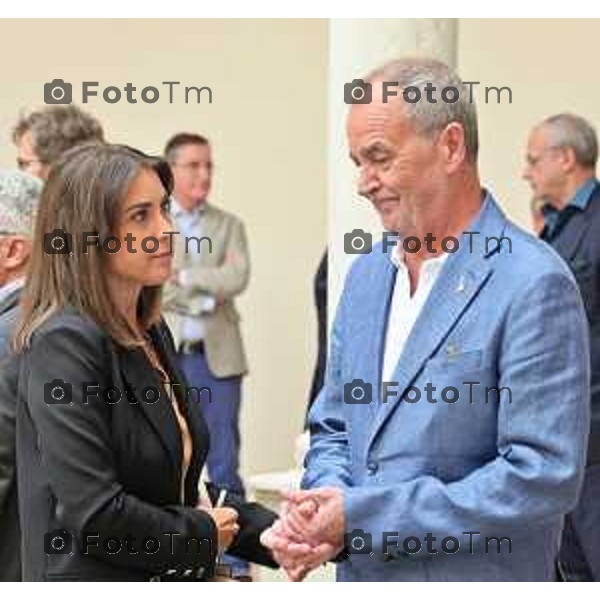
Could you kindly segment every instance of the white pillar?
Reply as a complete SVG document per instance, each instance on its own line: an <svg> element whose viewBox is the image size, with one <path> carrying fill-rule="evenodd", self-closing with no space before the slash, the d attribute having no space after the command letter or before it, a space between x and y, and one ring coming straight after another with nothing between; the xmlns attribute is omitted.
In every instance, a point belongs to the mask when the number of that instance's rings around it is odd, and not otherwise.
<svg viewBox="0 0 600 600"><path fill-rule="evenodd" d="M403 56L428 56L442 60L451 66L456 66L458 19L331 19L329 28L329 133L328 143L329 255L329 306L330 324L334 315L346 272L354 256L345 254L343 248L343 234L357 228L381 235L381 224L369 202L360 198L355 191L356 171L349 158L345 129L345 123L348 107L343 98L344 84L364 75L374 68L391 59Z"/></svg>

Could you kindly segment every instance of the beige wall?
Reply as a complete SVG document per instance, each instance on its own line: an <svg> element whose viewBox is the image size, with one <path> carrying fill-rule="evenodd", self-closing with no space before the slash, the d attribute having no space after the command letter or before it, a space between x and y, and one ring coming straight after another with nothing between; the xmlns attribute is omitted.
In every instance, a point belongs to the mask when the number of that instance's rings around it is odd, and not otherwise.
<svg viewBox="0 0 600 600"><path fill-rule="evenodd" d="M597 81L597 60L592 46L600 30L600 20L559 19L511 20L461 19L459 25L458 68L463 79L482 82L481 86L510 86L513 91L513 104L484 104L484 92L477 94L481 142L480 165L483 182L493 190L511 217L523 225L530 227L528 205L531 197L528 185L520 179L524 163L525 147L528 131L537 122L554 113L568 111L580 114L600 129L600 87Z"/></svg>
<svg viewBox="0 0 600 600"><path fill-rule="evenodd" d="M14 151L8 134L19 111L43 104L43 82L60 77L80 89L82 80L100 81L101 86L133 84L140 88L178 79L183 85L212 86L213 104L169 104L167 93L157 104L127 104L124 94L119 104L111 105L95 98L86 107L104 122L109 140L135 145L149 152L159 153L167 137L179 130L194 130L204 133L213 141L216 165L214 202L242 217L248 228L253 266L250 288L239 301L252 373L246 381L242 420L244 474L290 467L295 439L302 426L304 408L313 365L316 327L312 302L312 278L326 241L326 89L327 25L325 21L159 20L134 21L110 20L94 21L70 20L38 21L0 20L1 89L0 100L0 166L14 165Z"/></svg>
<svg viewBox="0 0 600 600"><path fill-rule="evenodd" d="M139 88L177 79L184 85L210 85L214 93L213 104L168 104L165 93L157 104L108 104L94 98L87 108L103 121L110 140L134 144L149 152L159 152L167 136L180 129L199 130L213 139L217 171L213 201L240 215L248 225L253 261L252 285L240 301L252 372L246 383L242 423L243 443L243 469L246 474L290 467L295 436L300 431L314 357L315 323L312 301L312 278L326 240L328 33L326 20L265 20L31 21L0 21L0 51L4 61L0 78L0 166L15 164L9 132L19 110L42 104L43 83L58 76L79 86L82 80L97 80L103 85L124 86L129 80ZM545 116L563 110L578 112L600 127L600 89L595 83L595 61L589 48L598 30L598 20L460 20L458 30L458 70L465 79L482 81L477 96L481 137L480 163L483 183L493 190L511 217L529 227L529 188L520 178L527 132L532 125ZM484 86L511 86L514 103L484 103Z"/></svg>

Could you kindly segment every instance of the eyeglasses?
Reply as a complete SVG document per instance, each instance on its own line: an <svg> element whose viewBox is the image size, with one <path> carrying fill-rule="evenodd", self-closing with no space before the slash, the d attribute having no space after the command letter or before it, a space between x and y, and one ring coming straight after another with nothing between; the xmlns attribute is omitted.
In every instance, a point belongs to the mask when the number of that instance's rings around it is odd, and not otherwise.
<svg viewBox="0 0 600 600"><path fill-rule="evenodd" d="M43 160L37 159L24 159L18 158L17 161L17 165L20 170L24 171L26 170L34 164L36 163L41 164L45 164Z"/></svg>
<svg viewBox="0 0 600 600"><path fill-rule="evenodd" d="M172 166L177 167L189 171L199 171L205 168L209 171L213 170L213 162L206 163L198 162L191 162L189 163L173 163Z"/></svg>
<svg viewBox="0 0 600 600"><path fill-rule="evenodd" d="M535 167L542 159L546 155L550 153L558 150L562 150L562 147L558 146L552 146L542 150L537 156L533 156L528 154L526 158L526 161L529 167Z"/></svg>

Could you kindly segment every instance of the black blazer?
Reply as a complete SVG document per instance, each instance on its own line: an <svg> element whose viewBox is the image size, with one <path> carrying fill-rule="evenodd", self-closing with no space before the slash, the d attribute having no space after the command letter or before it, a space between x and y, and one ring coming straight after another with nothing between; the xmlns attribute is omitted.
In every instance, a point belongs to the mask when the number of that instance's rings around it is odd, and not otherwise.
<svg viewBox="0 0 600 600"><path fill-rule="evenodd" d="M153 394L142 396L149 388L161 389L157 372L151 367L142 350L118 348L92 320L69 308L52 317L35 333L31 347L21 359L17 413L17 449L19 502L23 540L23 575L25 580L147 580L156 576L179 579L205 579L212 576L217 550L217 530L210 516L194 507L198 500L198 483L209 445L209 433L196 403L181 393L178 400L193 439L193 457L182 487L182 444L177 420L165 394L152 404ZM259 534L276 519L275 513L229 494L224 505L239 509L240 532L227 552L252 561L276 566L269 552L259 544ZM149 332L172 382L187 383L175 365L173 339L163 322ZM102 394L92 394L112 387L113 400L120 394L118 402L106 401ZM84 385L100 387L91 389L92 397L83 393ZM141 542L150 537L146 552Z"/></svg>
<svg viewBox="0 0 600 600"><path fill-rule="evenodd" d="M576 278L588 318L590 330L591 380L591 427L587 457L588 465L600 465L600 185L596 185L585 211L576 210L566 223L549 242L567 263ZM546 230L541 233L542 239L547 239Z"/></svg>
<svg viewBox="0 0 600 600"><path fill-rule="evenodd" d="M307 411L307 415L323 386L326 367L327 345L327 306L328 252L326 250L320 261L317 272L314 279L314 299L317 316L318 334L317 355L309 396Z"/></svg>

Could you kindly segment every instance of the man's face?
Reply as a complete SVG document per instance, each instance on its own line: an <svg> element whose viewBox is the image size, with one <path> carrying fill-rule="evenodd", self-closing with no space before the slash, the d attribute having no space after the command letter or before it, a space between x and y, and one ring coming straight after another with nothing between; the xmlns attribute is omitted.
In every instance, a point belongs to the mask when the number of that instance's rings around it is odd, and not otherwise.
<svg viewBox="0 0 600 600"><path fill-rule="evenodd" d="M201 204L206 200L211 188L213 167L210 146L206 144L189 144L176 149L175 162L171 165L174 177L174 197L187 208Z"/></svg>
<svg viewBox="0 0 600 600"><path fill-rule="evenodd" d="M407 117L401 101L397 100L382 103L380 85L373 85L373 99L371 103L352 105L348 119L347 132L351 157L359 170L358 193L370 200L380 215L385 230L398 232L402 237L421 230L420 221L443 185L444 177L436 138L429 138L418 134Z"/></svg>
<svg viewBox="0 0 600 600"><path fill-rule="evenodd" d="M560 200L566 177L565 163L565 149L557 148L551 145L547 131L541 126L533 130L529 137L527 147L526 164L523 174L523 178L528 181L532 189L535 199L552 202Z"/></svg>
<svg viewBox="0 0 600 600"><path fill-rule="evenodd" d="M40 160L34 149L33 137L30 131L26 131L17 141L17 163L19 169L31 175L45 180L49 171L49 165Z"/></svg>

